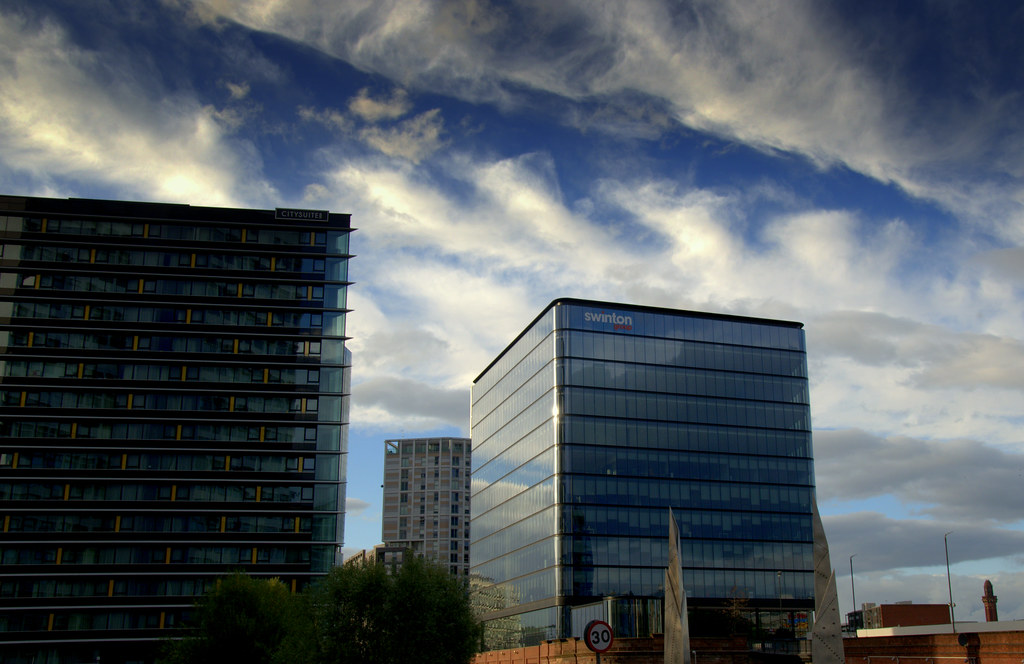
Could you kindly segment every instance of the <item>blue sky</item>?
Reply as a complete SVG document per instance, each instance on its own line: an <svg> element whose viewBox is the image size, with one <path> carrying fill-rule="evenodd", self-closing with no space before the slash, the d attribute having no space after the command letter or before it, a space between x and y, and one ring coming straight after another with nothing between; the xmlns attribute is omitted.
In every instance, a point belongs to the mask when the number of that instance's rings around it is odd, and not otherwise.
<svg viewBox="0 0 1024 664"><path fill-rule="evenodd" d="M837 572L843 613L851 609L848 556L854 557L858 601L946 602L943 533L948 533L958 620L982 619L982 582L992 578L1003 618L1024 618L1024 119L1024 11L1014 2L629 1L491 2L261 0L159 1L1 0L0 5L0 192L13 194L150 200L266 208L294 205L354 214L350 333L355 357L346 546L354 550L378 543L384 438L467 433L470 380L552 299L566 296L797 320L805 324L809 352L818 494Z"/></svg>

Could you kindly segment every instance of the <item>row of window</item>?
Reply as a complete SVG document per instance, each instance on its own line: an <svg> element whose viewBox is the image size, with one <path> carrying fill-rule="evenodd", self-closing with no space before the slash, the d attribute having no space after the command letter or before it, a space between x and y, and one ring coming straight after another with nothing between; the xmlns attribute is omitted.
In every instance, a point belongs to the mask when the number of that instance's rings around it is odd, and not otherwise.
<svg viewBox="0 0 1024 664"><path fill-rule="evenodd" d="M480 612L488 610L493 611L517 606L534 601L552 598L558 593L558 585L555 567L549 567L529 575L498 583L488 577L481 577L481 581L494 583L477 588L471 597L475 609ZM476 576L476 565L471 570L471 575ZM662 583L664 580L664 570L662 570Z"/></svg>
<svg viewBox="0 0 1024 664"><path fill-rule="evenodd" d="M201 596L216 586L216 579L211 577L195 578L181 578L177 576L155 580L117 578L109 579L81 577L69 579L65 578L56 579L35 577L27 579L0 579L0 597L9 598L21 597L50 598L73 597L151 597L155 596L190 597Z"/></svg>
<svg viewBox="0 0 1024 664"><path fill-rule="evenodd" d="M652 422L611 419L599 416L567 416L562 418L563 428L562 440L567 444L575 443L636 448L654 448L719 453L793 457L810 459L812 455L810 432L757 429L730 425L715 426L690 423Z"/></svg>
<svg viewBox="0 0 1024 664"><path fill-rule="evenodd" d="M212 515L168 516L108 515L96 516L73 514L38 514L34 515L10 515L5 532L39 533L44 532L86 532L103 533L126 532L171 533L311 533L313 521L311 517L286 516L222 516Z"/></svg>
<svg viewBox="0 0 1024 664"><path fill-rule="evenodd" d="M736 346L689 340L638 337L619 334L609 334L571 330L559 335L559 357L576 357L594 360L683 367L807 378L806 355L803 351Z"/></svg>
<svg viewBox="0 0 1024 664"><path fill-rule="evenodd" d="M465 531L455 528L428 531L423 528L411 530L403 529L399 529L396 541L416 541L429 540L436 544L438 542L443 545L441 550L448 551L458 551L459 547L459 538L463 536L463 531L468 539L468 530ZM390 538L385 534L384 540L389 542L389 544L394 545ZM466 555L466 562L470 561L468 552Z"/></svg>
<svg viewBox="0 0 1024 664"><path fill-rule="evenodd" d="M299 332L310 332L341 336L344 334L344 313L314 313L298 311L279 311L201 308L150 307L127 304L77 304L50 302L15 302L12 309L12 318L39 318L51 320L84 320L124 322L198 324L222 326L277 327L298 328Z"/></svg>
<svg viewBox="0 0 1024 664"><path fill-rule="evenodd" d="M570 440L584 440L596 444L584 446L568 443L560 447L563 472L647 477L686 478L735 482L765 482L813 486L813 462L808 458L771 457L737 453L734 449L738 445L718 444L712 436L704 447L705 452L686 452L688 445L675 444L676 436L661 435L655 439L661 447L674 450L632 449L624 445L629 439L608 439L591 431L591 435L577 435ZM555 447L551 447L524 463L504 455L494 460L474 475L477 491L475 506L481 514L497 504L534 485L554 473ZM538 444L549 444L549 439L537 439ZM513 449L525 447L522 440ZM726 434L712 430L705 433Z"/></svg>
<svg viewBox="0 0 1024 664"><path fill-rule="evenodd" d="M809 404L807 379L793 377L738 373L705 369L631 364L626 363L570 358L562 362L559 383L567 385L637 391L744 399L802 404Z"/></svg>
<svg viewBox="0 0 1024 664"><path fill-rule="evenodd" d="M465 451L469 452L468 447L469 441L445 439L425 439L421 440L391 440L385 441L385 450L386 456L400 454L404 456L411 455L417 455L447 453L461 454ZM458 464L458 457L453 457L453 464ZM434 456L434 465L437 465L438 457Z"/></svg>
<svg viewBox="0 0 1024 664"><path fill-rule="evenodd" d="M529 488L554 475L556 468L555 460L557 456L556 448L550 447L545 451L496 481L489 481L477 475L472 476L475 489L473 505L478 515L482 515L497 505L510 499ZM493 470L501 465L497 460L487 466L486 470Z"/></svg>
<svg viewBox="0 0 1024 664"><path fill-rule="evenodd" d="M802 405L767 402L737 401L695 396L680 396L664 394L638 393L567 386L562 394L559 411L568 415L594 416L703 424L726 426L742 426L803 431L810 431L810 411L808 406Z"/></svg>
<svg viewBox="0 0 1024 664"><path fill-rule="evenodd" d="M5 450L0 452L0 468L80 470L93 469L104 469L179 471L234 471L272 473L297 472L312 472L316 466L316 456L282 455L249 455L152 453L55 452L28 450L21 451Z"/></svg>
<svg viewBox="0 0 1024 664"><path fill-rule="evenodd" d="M124 630L172 628L184 623L186 610L133 609L128 611L62 611L51 614L39 612L0 612L0 633L15 632L76 631L83 630Z"/></svg>
<svg viewBox="0 0 1024 664"><path fill-rule="evenodd" d="M418 460L422 463L416 464L415 468L410 468L408 464L403 463L400 472L400 476L402 480L406 480L417 477L423 479L427 477L429 472L427 468L434 466L433 477L437 478L442 469L446 475L450 470L457 470L462 461L460 457L454 456L449 459L441 457L435 456L432 464L428 463L428 457L420 457ZM465 465L470 467L470 458L465 458Z"/></svg>
<svg viewBox="0 0 1024 664"><path fill-rule="evenodd" d="M34 261L181 268L203 268L221 270L297 273L314 275L327 280L345 281L347 258L314 258L288 255L262 256L246 253L238 254L178 251L154 247L150 250L138 250L118 248L90 248L74 246L22 245L7 243L0 250L0 258L23 261Z"/></svg>
<svg viewBox="0 0 1024 664"><path fill-rule="evenodd" d="M552 383L551 371L545 368L536 373L489 411L484 411L483 403L489 402L490 398L481 400L481 404L470 409L473 416L472 429L473 440L486 441L500 428L542 402L546 402L548 406L548 415L550 415L552 397L546 395L554 392L555 387ZM498 393L496 389L494 394L488 396L492 397Z"/></svg>
<svg viewBox="0 0 1024 664"><path fill-rule="evenodd" d="M673 510L682 538L719 539L813 542L811 514L789 514L749 511L701 511L677 508ZM665 507L601 506L568 506L562 513L561 531L578 535L610 535L664 538L668 528L668 515Z"/></svg>
<svg viewBox="0 0 1024 664"><path fill-rule="evenodd" d="M483 517L473 517L473 559L479 564L500 557L525 545L551 537L557 531L578 536L624 536L663 541L668 527L665 507L589 506L562 507L560 522L556 522L557 508L553 507L501 529L487 528L494 534L484 535L485 521ZM683 537L698 540L715 540L719 539L781 541L809 543L813 540L810 515L744 511L701 511L677 509L673 511Z"/></svg>
<svg viewBox="0 0 1024 664"><path fill-rule="evenodd" d="M562 448L563 472L578 474L582 473L604 475L676 479L683 478L729 482L767 483L813 486L813 461L809 459L798 459L741 455L729 455L713 452L697 453L662 450L642 450L592 446L567 445Z"/></svg>
<svg viewBox="0 0 1024 664"><path fill-rule="evenodd" d="M404 492L400 493L400 504L419 504L421 503L435 506L440 504L439 495L443 495L436 491L430 496L428 491L416 493ZM455 514L459 513L458 503L454 501L451 505L451 513ZM457 493L451 494L457 496Z"/></svg>
<svg viewBox="0 0 1024 664"><path fill-rule="evenodd" d="M556 440L556 426L554 420L549 418L546 422L519 438L508 442L503 450L501 448L506 439L502 436L496 436L485 446L477 447L473 452L473 482L480 482L482 486L492 483L543 453L549 456L551 469L554 469L554 447L551 442Z"/></svg>
<svg viewBox="0 0 1024 664"><path fill-rule="evenodd" d="M519 384L523 378L520 374L511 374L519 371L518 367L525 358L532 355L534 360L526 364L547 363L554 355L553 341L554 309L547 312L520 336L514 344L505 350L474 384L472 390L472 406L476 410L478 401L486 395L500 382L513 385ZM534 371L525 368L526 376L533 375ZM504 389L499 392L508 392Z"/></svg>
<svg viewBox="0 0 1024 664"><path fill-rule="evenodd" d="M483 622L483 640L485 644L485 650L493 650L519 648L541 644L543 640L559 639L559 633L556 626L562 607L553 607L513 615ZM480 598L474 596L474 607Z"/></svg>
<svg viewBox="0 0 1024 664"><path fill-rule="evenodd" d="M328 308L344 308L346 287L342 285L308 285L304 283L262 283L189 279L123 277L115 276L96 276L61 274L30 274L21 276L20 283L22 287L42 291L51 290L83 292L154 294L199 297L247 298L315 301Z"/></svg>
<svg viewBox="0 0 1024 664"><path fill-rule="evenodd" d="M489 610L507 608L550 598L557 594L579 597L636 596L657 596L664 593L664 568L618 567L574 567L571 574L562 575L564 587L558 590L555 580L555 569L550 567L536 573L481 588L473 594L474 604L484 603ZM780 581L776 571L739 570L683 569L683 585L689 597L725 599L736 596L737 591L743 597L764 599L784 597L803 599L813 599L813 574L809 572L788 572L783 574Z"/></svg>
<svg viewBox="0 0 1024 664"><path fill-rule="evenodd" d="M547 509L508 525L502 529L491 529L492 533L486 537L481 535L478 528L479 521L475 516L471 521L473 538L470 546L475 567L531 544L554 536L558 527L558 507L552 506Z"/></svg>
<svg viewBox="0 0 1024 664"><path fill-rule="evenodd" d="M556 538L549 537L542 540L514 550L492 558L487 558L485 563L473 565L473 574L494 583L499 583L552 567L559 561L556 549ZM475 544L472 555L477 563L481 560Z"/></svg>
<svg viewBox="0 0 1024 664"><path fill-rule="evenodd" d="M0 390L0 406L33 408L99 409L161 410L272 413L318 413L322 404L328 406L328 416L337 415L333 419L340 420L342 397L293 397L233 396L218 394L131 393Z"/></svg>
<svg viewBox="0 0 1024 664"><path fill-rule="evenodd" d="M0 565L45 565L144 564L257 564L308 563L310 559L310 547L305 545L289 546L114 546L79 545L62 547L50 545L0 547Z"/></svg>
<svg viewBox="0 0 1024 664"><path fill-rule="evenodd" d="M402 515L407 516L415 512L415 508L411 512L408 504L403 503L399 505L399 514ZM423 502L419 502L418 511L419 515L424 515L427 503ZM438 503L434 503L432 506L432 514L436 515L440 513L440 507ZM458 505L451 505L450 509L453 514L458 513L459 511ZM464 508L462 512L468 516L470 512L469 508ZM468 482L467 484L467 490L469 489Z"/></svg>
<svg viewBox="0 0 1024 664"><path fill-rule="evenodd" d="M529 435L555 416L563 414L565 409L557 410L554 389L549 387L545 391L534 394L526 390L514 396L515 404L502 404L483 419L478 419L476 410L471 409L472 422L471 427L471 435L474 442L473 453L473 463L483 465L493 457L502 453L517 441ZM520 401L530 404L520 411ZM492 417L493 413L501 411L502 417ZM534 385L542 386L544 380Z"/></svg>
<svg viewBox="0 0 1024 664"><path fill-rule="evenodd" d="M38 420L5 420L0 421L0 436L7 438L71 438L146 441L175 441L180 440L250 442L307 443L328 441L340 438L342 434L341 428L337 426L251 426L232 424L199 424L133 423L104 420L88 420L80 422Z"/></svg>
<svg viewBox="0 0 1024 664"><path fill-rule="evenodd" d="M242 338L187 336L168 336L144 334L110 333L29 332L20 330L11 332L8 342L11 348L45 348L125 350L160 352L216 353L229 354L303 356L316 356L321 354L323 341L288 340L269 338Z"/></svg>
<svg viewBox="0 0 1024 664"><path fill-rule="evenodd" d="M475 427L506 399L514 397L519 393L527 391L524 386L540 374L547 376L547 381L529 391L535 399L552 387L551 370L547 368L552 362L553 353L550 336L523 357L521 361L509 369L509 373L501 378L488 390L484 393L483 380L473 386L471 401L472 405L473 425ZM509 389L514 389L511 395Z"/></svg>
<svg viewBox="0 0 1024 664"><path fill-rule="evenodd" d="M433 518L431 525L436 529L439 525L443 528L449 525L454 526L459 526L460 518L456 516L452 516L450 519L445 517ZM409 526L409 518L403 517L398 520L399 527L404 528ZM426 519L421 516L418 520L418 524L421 529L426 526ZM463 523L468 523L469 519L465 519Z"/></svg>
<svg viewBox="0 0 1024 664"><path fill-rule="evenodd" d="M628 506L667 507L685 505L688 509L709 510L730 510L745 509L787 512L806 511L813 501L813 487L803 487L711 482L657 478L600 477L571 475L564 478L566 496L576 503Z"/></svg>
<svg viewBox="0 0 1024 664"><path fill-rule="evenodd" d="M813 569L813 543L697 540L683 538L679 544L680 561L683 567L729 569L741 568L767 570ZM575 565L615 566L627 561L630 566L651 567L666 567L668 558L668 543L667 538L577 536L572 538L572 550L566 552L564 563L571 562Z"/></svg>
<svg viewBox="0 0 1024 664"><path fill-rule="evenodd" d="M688 597L726 599L738 596L765 599L782 597L814 600L813 572L788 571L782 574L781 583L776 570L720 570L683 568L683 585ZM571 593L576 596L600 597L633 595L654 596L664 589L664 568L594 567L574 567L571 580Z"/></svg>
<svg viewBox="0 0 1024 664"><path fill-rule="evenodd" d="M12 514L5 518L6 532L37 533L116 533L120 532L155 533L286 533L312 534L312 541L334 542L336 538L337 516L332 514L319 514L312 517L289 516L223 515L168 515L132 514L122 515L48 514Z"/></svg>
<svg viewBox="0 0 1024 664"><path fill-rule="evenodd" d="M230 383L251 383L315 385L320 383L320 370L301 367L285 369L254 366L224 366L212 365L184 366L180 364L128 364L108 362L77 362L10 360L0 360L0 375L10 377L38 377L129 380L134 381L188 381Z"/></svg>
<svg viewBox="0 0 1024 664"><path fill-rule="evenodd" d="M535 514L556 503L559 499L555 478L551 477L517 494L513 497L500 503L485 513L480 510L476 500L472 503L474 538L482 538L505 527L529 515ZM567 496L562 496L560 500L569 500Z"/></svg>
<svg viewBox="0 0 1024 664"><path fill-rule="evenodd" d="M182 484L124 483L88 484L79 482L65 483L22 483L0 482L0 500L25 501L183 501L206 502L268 502L295 503L296 507L309 508L297 503L308 503L314 499L314 486L241 485L237 484ZM315 494L327 493L332 487L318 486Z"/></svg>
<svg viewBox="0 0 1024 664"><path fill-rule="evenodd" d="M256 228L245 228L220 224L214 225L181 225L170 223L153 223L133 221L116 221L104 219L63 219L36 217L17 217L9 216L4 219L3 229L9 231L36 232L75 235L129 237L144 237L209 242L235 242L299 246L325 246L329 240L327 232ZM332 245L344 244L347 252L347 231L332 231L331 236L342 236L333 240Z"/></svg>

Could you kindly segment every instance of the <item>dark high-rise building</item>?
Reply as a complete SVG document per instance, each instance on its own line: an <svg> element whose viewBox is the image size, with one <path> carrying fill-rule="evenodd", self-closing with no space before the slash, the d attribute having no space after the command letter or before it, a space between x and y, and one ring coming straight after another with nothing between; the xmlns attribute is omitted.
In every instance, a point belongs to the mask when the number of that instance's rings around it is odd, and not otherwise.
<svg viewBox="0 0 1024 664"><path fill-rule="evenodd" d="M679 526L683 583L691 609L739 606L760 630L802 630L814 605L812 508L814 488L806 356L802 326L798 323L567 299L550 304L474 381L472 393L472 482L471 581L490 648L512 647L551 638L575 637L597 610L621 632L642 626L658 632L667 557L669 507Z"/></svg>
<svg viewBox="0 0 1024 664"><path fill-rule="evenodd" d="M243 570L255 576L276 577L296 591L328 571L338 558L343 537L349 365L345 333L349 216L313 210L248 210L147 203L0 196L0 520L0 659L6 662L150 661L158 640L180 625L196 599L228 571Z"/></svg>

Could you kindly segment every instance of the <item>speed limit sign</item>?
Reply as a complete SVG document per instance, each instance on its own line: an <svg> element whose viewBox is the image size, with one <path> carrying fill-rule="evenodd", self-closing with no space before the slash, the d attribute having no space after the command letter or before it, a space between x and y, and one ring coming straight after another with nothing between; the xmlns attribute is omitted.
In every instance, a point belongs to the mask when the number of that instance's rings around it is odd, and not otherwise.
<svg viewBox="0 0 1024 664"><path fill-rule="evenodd" d="M606 651L611 647L614 637L612 629L606 622L599 620L593 620L587 624L584 633L584 639L585 643L590 650L598 653L602 653Z"/></svg>

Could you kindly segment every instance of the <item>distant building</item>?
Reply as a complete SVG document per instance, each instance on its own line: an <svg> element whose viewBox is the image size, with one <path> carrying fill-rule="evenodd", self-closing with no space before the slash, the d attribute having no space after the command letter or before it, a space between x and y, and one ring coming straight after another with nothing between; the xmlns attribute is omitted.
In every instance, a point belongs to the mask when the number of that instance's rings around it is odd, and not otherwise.
<svg viewBox="0 0 1024 664"><path fill-rule="evenodd" d="M382 544L378 544L372 549L363 549L344 558L344 565L358 565L380 561L383 561L384 548Z"/></svg>
<svg viewBox="0 0 1024 664"><path fill-rule="evenodd" d="M741 601L747 616L762 631L804 631L814 604L812 507L814 485L804 331L799 323L561 298L551 303L475 380L472 391L473 490L472 585L490 649L519 647L548 639L576 636L584 616L611 597L609 612L633 626L660 611L667 558L668 507L673 509L681 535L680 550L684 586L691 608L714 608Z"/></svg>
<svg viewBox="0 0 1024 664"><path fill-rule="evenodd" d="M970 664L1020 664L1024 648L1024 621L972 622L957 622L955 632L947 619L945 624L896 627L861 630L856 636L844 639L845 664L877 664L894 661L931 663L948 662L966 662Z"/></svg>
<svg viewBox="0 0 1024 664"><path fill-rule="evenodd" d="M0 196L0 548L0 659L11 662L146 661L219 577L239 568L255 576L276 577L296 591L324 575L337 560L344 524L349 362L345 333L349 215L323 211L229 209L170 204Z"/></svg>
<svg viewBox="0 0 1024 664"><path fill-rule="evenodd" d="M862 608L863 616L863 629L871 629L928 625L950 624L950 612L947 604L916 604L909 601L890 604L881 604L865 603Z"/></svg>
<svg viewBox="0 0 1024 664"><path fill-rule="evenodd" d="M985 611L986 622L993 622L998 621L997 602L997 598L994 594L993 590L993 586L990 580L985 580L983 587L984 593L982 599Z"/></svg>
<svg viewBox="0 0 1024 664"><path fill-rule="evenodd" d="M383 496L382 537L384 543L383 562L400 563L404 551L409 551L448 566L452 574L467 575L469 567L471 446L469 439L441 437L387 440L385 444L385 458Z"/></svg>

